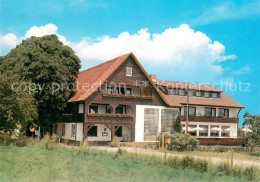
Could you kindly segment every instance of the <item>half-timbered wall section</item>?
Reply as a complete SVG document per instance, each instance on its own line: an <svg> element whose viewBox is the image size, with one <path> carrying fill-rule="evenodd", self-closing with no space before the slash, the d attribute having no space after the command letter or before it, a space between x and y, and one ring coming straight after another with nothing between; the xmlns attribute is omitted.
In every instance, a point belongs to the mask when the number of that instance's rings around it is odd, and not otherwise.
<svg viewBox="0 0 260 182"><path fill-rule="evenodd" d="M117 134L118 126L122 126L122 128L124 135L120 136L120 140L125 141L135 141L135 134L136 112L136 105L150 105L159 106L164 105L162 100L156 91L151 85L146 77L143 72L135 62L132 57L128 57L124 63L101 85L100 89L93 93L85 102L85 108L84 137L95 141L95 137L88 137L88 132L89 128L95 125L99 124L98 130L105 130L111 132L111 137L107 135L105 140L110 140ZM104 137L100 131L96 137L96 141ZM127 75L127 70L131 68L131 74Z"/></svg>

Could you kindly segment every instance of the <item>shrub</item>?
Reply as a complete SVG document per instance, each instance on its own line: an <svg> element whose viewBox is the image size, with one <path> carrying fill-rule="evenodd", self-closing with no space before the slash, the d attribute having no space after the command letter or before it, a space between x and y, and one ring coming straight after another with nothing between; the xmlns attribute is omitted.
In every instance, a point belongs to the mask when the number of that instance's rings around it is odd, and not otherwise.
<svg viewBox="0 0 260 182"><path fill-rule="evenodd" d="M183 169L193 169L193 168L195 165L195 159L191 157L187 156L186 155L183 159L182 157L181 163L180 163Z"/></svg>
<svg viewBox="0 0 260 182"><path fill-rule="evenodd" d="M120 142L118 138L118 137L115 136L110 144L111 147L120 147Z"/></svg>
<svg viewBox="0 0 260 182"><path fill-rule="evenodd" d="M257 177L257 171L256 167L252 167L254 166L250 167L246 167L243 173L244 178L246 178L246 180L251 180L249 181L256 179Z"/></svg>
<svg viewBox="0 0 260 182"><path fill-rule="evenodd" d="M173 134L169 134L165 136L166 139L170 139L171 141L169 145L168 144L168 149L171 150L183 151L188 150L193 150L197 148L199 143L199 141L195 138L189 135L190 134L185 134L174 132Z"/></svg>

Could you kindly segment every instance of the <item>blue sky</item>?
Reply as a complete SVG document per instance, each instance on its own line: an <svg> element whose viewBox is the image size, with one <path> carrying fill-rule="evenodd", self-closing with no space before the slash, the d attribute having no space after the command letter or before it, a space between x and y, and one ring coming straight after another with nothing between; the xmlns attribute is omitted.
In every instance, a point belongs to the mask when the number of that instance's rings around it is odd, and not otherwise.
<svg viewBox="0 0 260 182"><path fill-rule="evenodd" d="M53 33L57 34L62 41L73 48L82 61L82 69L92 66L113 57L132 51L150 74L156 74L159 79L209 83L224 83L231 84L232 88L227 90L228 94L246 107L240 114L240 119L245 110L255 114L259 114L260 108L260 39L260 1L210 1L200 0L146 1L141 0L137 1L88 1L78 0L74 1L58 0L44 0L40 1L34 0L0 0L0 54L4 55L20 41L33 35L39 36ZM239 90L239 83L242 83L242 89Z"/></svg>

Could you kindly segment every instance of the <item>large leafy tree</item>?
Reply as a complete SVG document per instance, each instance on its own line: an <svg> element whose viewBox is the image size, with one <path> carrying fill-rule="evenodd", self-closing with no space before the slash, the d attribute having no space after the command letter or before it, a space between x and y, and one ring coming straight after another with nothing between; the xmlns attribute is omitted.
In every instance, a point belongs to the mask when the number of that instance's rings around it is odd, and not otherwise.
<svg viewBox="0 0 260 182"><path fill-rule="evenodd" d="M56 35L47 35L49 36L37 37L32 37L24 41L14 49L12 49L8 55L3 58L3 70L13 70L10 72L19 76L19 81L29 83L31 83L24 86L33 96L37 104L37 110L39 117L35 122L45 131L51 131L52 125L60 119L61 115L61 111L65 108L67 100L69 99L70 95L73 91L73 85L74 83L80 68L80 61L71 48L62 44L58 39Z"/></svg>
<svg viewBox="0 0 260 182"><path fill-rule="evenodd" d="M20 83L16 80L14 75L9 77L7 77L4 73L3 75L3 70L0 69L0 131L11 134L13 133L15 129L19 128L23 129L26 128L28 122L32 122L33 120L37 119L37 115L36 104L32 95L27 92L22 92L13 90L12 88L12 84L15 83Z"/></svg>
<svg viewBox="0 0 260 182"><path fill-rule="evenodd" d="M248 112L245 112L244 117L245 119L243 123L243 126L247 126L253 131L246 135L246 137L248 140L248 144L253 147L259 145L260 145L260 115L253 115Z"/></svg>

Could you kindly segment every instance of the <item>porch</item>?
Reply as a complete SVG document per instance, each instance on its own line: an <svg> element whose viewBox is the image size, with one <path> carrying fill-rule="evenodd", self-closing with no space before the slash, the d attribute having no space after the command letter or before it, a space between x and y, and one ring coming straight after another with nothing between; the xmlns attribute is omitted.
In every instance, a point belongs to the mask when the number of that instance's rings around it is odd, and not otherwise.
<svg viewBox="0 0 260 182"><path fill-rule="evenodd" d="M135 125L133 124L129 124L115 123L111 124L103 123L85 123L84 126L84 138L88 141L93 142L97 142L101 141L104 142L108 142L112 141L115 136L118 137L119 141L124 142L133 142L134 140L134 133Z"/></svg>

